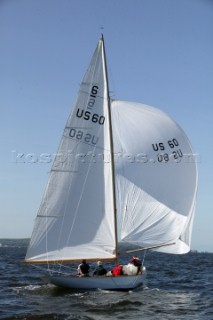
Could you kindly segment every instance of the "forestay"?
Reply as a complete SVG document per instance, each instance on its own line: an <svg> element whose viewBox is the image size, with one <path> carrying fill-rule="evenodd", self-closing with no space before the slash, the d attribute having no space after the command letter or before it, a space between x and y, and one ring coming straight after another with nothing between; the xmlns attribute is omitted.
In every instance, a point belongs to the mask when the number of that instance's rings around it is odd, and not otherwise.
<svg viewBox="0 0 213 320"><path fill-rule="evenodd" d="M103 41L100 40L92 58L91 62L82 82L73 111L66 124L56 157L53 164L44 196L38 213L26 258L27 262L75 261L84 258L89 260L96 259L115 259L115 249L116 243L115 239L114 210L112 184L112 162L103 160L110 158L110 147L108 101L108 92L105 66Z"/></svg>
<svg viewBox="0 0 213 320"><path fill-rule="evenodd" d="M175 245L165 246L158 250L169 253L184 253L188 252L190 248L191 230L195 205L195 198L197 187L197 175L196 160L187 137L180 127L164 113L157 109L141 104L118 101L112 101L113 132L115 156L117 195L117 204L119 223L121 226L120 236L123 241L127 241L145 247L175 242Z"/></svg>

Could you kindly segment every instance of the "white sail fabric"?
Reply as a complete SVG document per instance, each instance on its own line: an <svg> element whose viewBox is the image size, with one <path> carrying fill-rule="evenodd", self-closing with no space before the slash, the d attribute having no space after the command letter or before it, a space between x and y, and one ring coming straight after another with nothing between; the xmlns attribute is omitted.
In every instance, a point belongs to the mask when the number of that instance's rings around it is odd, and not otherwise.
<svg viewBox="0 0 213 320"><path fill-rule="evenodd" d="M68 120L59 146L58 152L53 164L47 186L36 220L26 257L26 261L30 262L78 260L85 259L115 259L115 236L112 176L112 162L102 160L109 157L110 147L108 103L108 92L105 67L103 41L100 40L82 82L73 111Z"/></svg>
<svg viewBox="0 0 213 320"><path fill-rule="evenodd" d="M120 236L121 240L129 242L145 247L175 242L175 245L167 246L157 249L160 251L174 253L185 253L189 251L191 232L195 203L195 198L197 187L197 172L195 160L189 141L185 134L179 126L164 113L155 108L142 104L118 101L112 101L113 132L116 173L117 199L117 208L119 223L121 226Z"/></svg>

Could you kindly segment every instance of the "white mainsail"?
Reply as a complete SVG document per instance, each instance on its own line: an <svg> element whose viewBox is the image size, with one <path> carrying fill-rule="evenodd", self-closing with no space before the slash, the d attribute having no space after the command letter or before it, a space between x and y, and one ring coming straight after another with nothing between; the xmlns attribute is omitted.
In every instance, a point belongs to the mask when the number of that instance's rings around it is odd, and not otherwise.
<svg viewBox="0 0 213 320"><path fill-rule="evenodd" d="M111 149L109 124L107 75L106 74L104 45L102 38L98 44L82 82L72 114L68 118L54 163L51 170L47 186L36 220L30 243L25 260L31 262L77 261L83 258L88 260L99 259L114 260L116 256L116 242L112 174L112 162L104 160L110 159Z"/></svg>
<svg viewBox="0 0 213 320"><path fill-rule="evenodd" d="M115 156L117 195L117 210L121 228L120 234L121 240L145 247L160 245L166 243L176 243L171 246L163 246L158 250L169 253L187 253L190 249L190 244L192 224L195 206L195 199L197 187L197 175L196 160L187 137L181 128L163 112L155 108L146 105L121 101L112 101L113 136Z"/></svg>

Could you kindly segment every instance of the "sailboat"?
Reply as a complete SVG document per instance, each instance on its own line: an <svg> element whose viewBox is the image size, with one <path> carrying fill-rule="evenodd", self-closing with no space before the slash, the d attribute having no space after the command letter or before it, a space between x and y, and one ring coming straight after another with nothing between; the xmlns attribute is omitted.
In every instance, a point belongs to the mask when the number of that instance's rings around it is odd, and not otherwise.
<svg viewBox="0 0 213 320"><path fill-rule="evenodd" d="M84 259L91 262L100 260L104 262L113 261L118 265L118 241L123 241L143 249L151 249L168 253L181 254L189 252L195 206L197 183L197 173L196 160L189 141L182 129L167 115L158 109L143 104L110 99L109 92L105 47L103 35L99 41L79 89L76 101L64 129L56 156L52 165L47 184L35 222L33 231L25 259L25 263L38 264L60 264L80 262ZM142 284L145 276L145 267L142 272L134 275L77 277L69 274L50 274L48 278L50 283L63 287L83 289L132 289Z"/></svg>

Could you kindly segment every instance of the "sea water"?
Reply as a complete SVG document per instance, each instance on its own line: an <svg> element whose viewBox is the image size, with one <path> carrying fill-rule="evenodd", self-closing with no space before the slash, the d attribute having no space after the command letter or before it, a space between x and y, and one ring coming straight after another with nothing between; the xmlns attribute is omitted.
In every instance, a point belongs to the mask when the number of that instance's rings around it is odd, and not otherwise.
<svg viewBox="0 0 213 320"><path fill-rule="evenodd" d="M145 262L147 270L146 282L137 289L123 292L98 290L88 291L69 290L59 289L51 285L46 284L43 279L46 269L22 263L27 249L28 240L11 240L0 240L0 319L10 319L35 320L39 319L70 320L78 319L85 320L123 319L164 320L213 320L213 253L200 253L194 252L184 255L170 255L154 252L147 252ZM120 254L120 262L124 264L132 257ZM70 268L76 268L72 264ZM112 266L106 265L107 269ZM96 266L91 265L91 269Z"/></svg>

